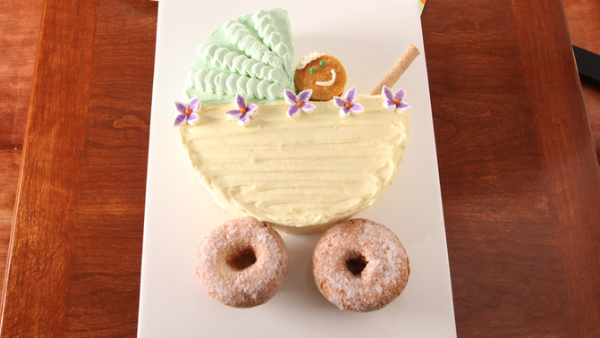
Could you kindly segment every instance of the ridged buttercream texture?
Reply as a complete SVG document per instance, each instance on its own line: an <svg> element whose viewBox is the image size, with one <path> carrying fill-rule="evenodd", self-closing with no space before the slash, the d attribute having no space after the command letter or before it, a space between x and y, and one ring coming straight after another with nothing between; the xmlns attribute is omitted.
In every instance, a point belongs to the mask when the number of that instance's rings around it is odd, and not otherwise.
<svg viewBox="0 0 600 338"><path fill-rule="evenodd" d="M188 100L199 96L204 103L231 103L238 92L248 99L260 103L269 102L281 99L284 89L294 89L293 76L294 72L293 57L293 47L288 13L283 9L275 8L252 13L226 22L209 37L206 42L199 46L193 68L189 74L186 82L185 95Z"/></svg>
<svg viewBox="0 0 600 338"><path fill-rule="evenodd" d="M409 123L408 116L383 110L381 96L359 95L357 101L364 106L365 112L361 116L339 117L338 108L331 102L313 102L317 107L312 114L305 114L293 120L286 117L288 104L284 102L260 105L259 112L248 127L242 129L225 117L224 113L232 105L204 104L198 125L180 127L180 136L193 166L216 202L233 214L251 216L263 221L281 225L292 232L309 232L316 227L346 218L372 204L382 196L384 191L392 182L401 162L408 134Z"/></svg>

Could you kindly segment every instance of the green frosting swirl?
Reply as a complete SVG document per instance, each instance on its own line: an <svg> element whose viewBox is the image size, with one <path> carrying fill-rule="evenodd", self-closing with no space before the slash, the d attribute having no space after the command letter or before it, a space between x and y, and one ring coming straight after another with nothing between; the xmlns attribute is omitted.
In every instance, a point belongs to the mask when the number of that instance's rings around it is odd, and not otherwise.
<svg viewBox="0 0 600 338"><path fill-rule="evenodd" d="M197 96L205 103L228 103L233 102L235 95L239 93L249 100L259 103L282 100L284 89L294 90L293 79L294 72L293 61L293 48L288 14L284 9L274 8L253 13L228 21L218 29L198 48L194 65L186 80L185 97L188 101Z"/></svg>
<svg viewBox="0 0 600 338"><path fill-rule="evenodd" d="M294 71L293 59L289 49L283 41L283 39L276 26L276 22L272 18L266 11L262 10L257 12L253 15L254 27L267 46L269 46L273 52L283 60L285 70L292 72Z"/></svg>
<svg viewBox="0 0 600 338"><path fill-rule="evenodd" d="M274 68L261 61L257 61L244 55L239 54L226 48L213 43L207 43L200 46L198 53L206 60L210 62L216 67L222 67L234 73L272 82L281 83L286 83L287 79L286 75L282 70Z"/></svg>
<svg viewBox="0 0 600 338"><path fill-rule="evenodd" d="M267 100L270 101L277 100L282 94L284 87L279 84L246 76L233 74L227 74L210 70L201 69L194 73L193 86L201 91L208 93L212 93L219 96L229 96L233 98L237 93L242 93L246 98L251 97L263 101Z"/></svg>

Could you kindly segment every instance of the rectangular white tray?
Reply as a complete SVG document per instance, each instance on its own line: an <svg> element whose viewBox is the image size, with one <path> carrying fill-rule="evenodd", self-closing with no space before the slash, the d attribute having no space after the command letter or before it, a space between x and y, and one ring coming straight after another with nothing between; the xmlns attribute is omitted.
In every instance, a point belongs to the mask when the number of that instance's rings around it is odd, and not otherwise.
<svg viewBox="0 0 600 338"><path fill-rule="evenodd" d="M418 0L380 0L345 2L316 0L296 1L259 0L251 1L217 1L163 0L159 4L155 73L151 123L138 337L312 337L408 337L456 337L447 251L424 50L420 21ZM404 293L390 305L378 311L362 314L341 311L324 299L314 284L311 271L311 254L320 235L298 236L282 234L290 255L290 271L284 286L273 299L264 305L250 309L235 309L220 304L206 295L197 282L194 269L196 249L202 238L212 229L233 216L219 208L200 184L184 153L176 128L172 127L175 111L173 101L180 100L186 75L194 59L196 48L225 21L257 10L272 7L285 7L290 15L295 47L295 62L309 52L320 51L333 55L342 61L348 73L348 87L357 85L360 93L369 93L408 45L414 44L422 53L393 88L406 88L411 125L404 161L392 185L378 202L358 215L384 224L397 234L407 250L410 259L411 275Z"/></svg>

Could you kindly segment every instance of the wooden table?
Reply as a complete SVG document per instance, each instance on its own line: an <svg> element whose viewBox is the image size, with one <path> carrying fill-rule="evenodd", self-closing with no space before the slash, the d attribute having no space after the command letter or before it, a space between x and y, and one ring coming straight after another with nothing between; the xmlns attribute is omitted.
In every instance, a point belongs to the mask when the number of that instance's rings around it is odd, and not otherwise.
<svg viewBox="0 0 600 338"><path fill-rule="evenodd" d="M458 337L599 337L600 329L600 174L560 1L430 0L423 16L423 24L451 270ZM157 2L126 0L46 0L23 151L22 171L4 296L1 333L3 337L64 336L135 336L137 325L146 172L156 24Z"/></svg>

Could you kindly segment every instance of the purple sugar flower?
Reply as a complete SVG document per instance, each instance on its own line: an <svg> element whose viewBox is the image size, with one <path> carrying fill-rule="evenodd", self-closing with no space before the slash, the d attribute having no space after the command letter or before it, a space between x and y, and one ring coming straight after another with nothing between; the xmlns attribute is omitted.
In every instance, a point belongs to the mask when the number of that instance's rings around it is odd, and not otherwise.
<svg viewBox="0 0 600 338"><path fill-rule="evenodd" d="M199 112L201 108L201 103L199 98L195 98L190 101L188 105L177 101L174 102L177 110L179 113L176 117L174 122L174 126L181 126L186 124L192 125L196 125L199 120Z"/></svg>
<svg viewBox="0 0 600 338"><path fill-rule="evenodd" d="M284 92L284 99L290 106L287 111L286 116L289 118L296 118L300 116L301 112L307 113L311 113L317 107L313 104L307 102L312 94L312 89L305 90L301 92L296 96L291 90L285 89Z"/></svg>
<svg viewBox="0 0 600 338"><path fill-rule="evenodd" d="M344 118L350 116L350 114L357 116L363 113L364 109L362 105L358 103L354 103L357 97L357 87L355 86L349 90L345 93L344 98L338 97L334 97L334 103L336 107L341 108L339 112L340 117Z"/></svg>
<svg viewBox="0 0 600 338"><path fill-rule="evenodd" d="M252 119L251 117L255 115L258 110L258 106L255 104L247 104L245 99L242 95L238 93L235 100L234 104L236 109L226 111L225 113L229 119L233 121L237 119L239 126L244 127L248 125Z"/></svg>
<svg viewBox="0 0 600 338"><path fill-rule="evenodd" d="M398 90L393 96L391 89L384 85L381 94L383 101L383 107L388 111L395 111L400 114L404 114L410 105L404 101L405 97L405 90L403 89Z"/></svg>

